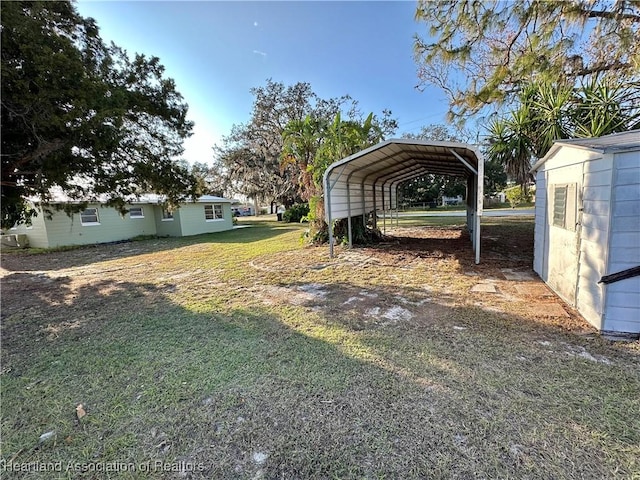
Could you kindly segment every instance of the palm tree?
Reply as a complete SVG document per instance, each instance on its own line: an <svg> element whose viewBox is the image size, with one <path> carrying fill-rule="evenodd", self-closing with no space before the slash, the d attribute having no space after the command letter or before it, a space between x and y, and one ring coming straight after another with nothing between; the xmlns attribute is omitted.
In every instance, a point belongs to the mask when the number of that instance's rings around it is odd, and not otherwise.
<svg viewBox="0 0 640 480"><path fill-rule="evenodd" d="M508 175L519 183L525 192L530 176L529 171L532 158L541 158L548 152L554 141L565 138L586 137L596 137L640 127L640 90L638 83L630 82L622 84L610 79L596 77L577 88L564 83L542 79L525 87L519 97L519 106L506 117L495 119L490 123L488 139L489 143L488 154L490 159L502 163Z"/></svg>
<svg viewBox="0 0 640 480"><path fill-rule="evenodd" d="M626 84L617 83L613 80L595 77L579 87L575 95L574 105L570 113L571 119L575 126L574 133L576 137L596 137L637 128L640 117L640 86L637 82Z"/></svg>
<svg viewBox="0 0 640 480"><path fill-rule="evenodd" d="M310 202L310 236L313 241L326 240L328 227L324 221L324 203L321 198L323 189L322 180L325 170L333 163L374 144L382 140L384 133L372 113L362 122L355 120L343 120L341 114L337 113L332 122L328 122L307 116L303 121L290 121L283 132L284 146L280 161L283 166L294 165L299 171L301 197Z"/></svg>
<svg viewBox="0 0 640 480"><path fill-rule="evenodd" d="M294 120L289 122L284 129L283 136L284 147L281 156L281 169L293 165L298 171L298 181L301 199L308 201L313 196L318 194L321 187L315 182L313 173L315 160L318 150L323 142L326 122L308 115L302 120Z"/></svg>
<svg viewBox="0 0 640 480"><path fill-rule="evenodd" d="M530 119L530 111L528 105L524 104L519 109L512 112L510 117L506 119L494 119L489 126L489 143L488 154L490 161L496 161L503 165L507 174L519 184L524 193L531 178L530 169L535 147L531 139L530 130L531 126Z"/></svg>

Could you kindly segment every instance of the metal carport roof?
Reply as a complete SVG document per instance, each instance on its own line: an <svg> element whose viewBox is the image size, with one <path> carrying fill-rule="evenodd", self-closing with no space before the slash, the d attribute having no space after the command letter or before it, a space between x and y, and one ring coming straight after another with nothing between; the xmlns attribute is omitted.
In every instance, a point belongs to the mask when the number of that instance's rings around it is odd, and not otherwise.
<svg viewBox="0 0 640 480"><path fill-rule="evenodd" d="M444 174L467 179L467 226L471 235L476 264L480 259L480 220L482 215L484 164L482 155L476 147L465 143L425 141L408 139L391 139L368 148L335 163L326 170L323 181L324 189L325 215L329 227L330 245L330 253L333 257L333 236L332 221L347 217L349 226L349 243L351 247L351 217L359 215L365 215L371 212L398 210L397 187L404 182L428 174Z"/></svg>

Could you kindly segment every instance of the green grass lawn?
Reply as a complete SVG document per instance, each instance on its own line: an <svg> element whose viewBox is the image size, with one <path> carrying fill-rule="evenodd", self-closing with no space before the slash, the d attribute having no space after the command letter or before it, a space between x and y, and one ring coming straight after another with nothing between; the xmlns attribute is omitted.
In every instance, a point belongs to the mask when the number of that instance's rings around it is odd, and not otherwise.
<svg viewBox="0 0 640 480"><path fill-rule="evenodd" d="M499 247L487 248L487 265L474 266L471 254L448 251L446 241L437 244L441 255L410 256L389 242L378 256L374 249L339 250L337 258L329 259L325 247L302 248L302 225L240 220L251 228L189 238L158 239L30 255L21 252L2 256L1 478L195 478L236 479L467 478L570 479L640 478L640 345L613 343L592 334L579 334L534 308L530 298L517 298L506 282L498 284L502 295L489 299L468 293L476 282L498 275L489 258L498 258ZM485 228L493 238L513 238L513 232L531 234L533 219L490 219ZM511 265L504 254L501 266Z"/></svg>

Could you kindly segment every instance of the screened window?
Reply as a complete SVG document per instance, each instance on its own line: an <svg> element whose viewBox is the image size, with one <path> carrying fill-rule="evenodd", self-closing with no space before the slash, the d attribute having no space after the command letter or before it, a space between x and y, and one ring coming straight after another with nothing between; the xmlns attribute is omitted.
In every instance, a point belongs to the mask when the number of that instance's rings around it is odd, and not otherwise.
<svg viewBox="0 0 640 480"><path fill-rule="evenodd" d="M130 218L144 218L144 216L143 207L137 207L130 207L129 212Z"/></svg>
<svg viewBox="0 0 640 480"><path fill-rule="evenodd" d="M99 220L98 212L97 208L88 208L80 213L81 221L81 225L97 225L100 223Z"/></svg>
<svg viewBox="0 0 640 480"><path fill-rule="evenodd" d="M561 185L554 185L553 192L553 225L562 228L573 231L576 229L576 219L577 215L576 206L577 202L576 195L576 184L563 184Z"/></svg>
<svg viewBox="0 0 640 480"><path fill-rule="evenodd" d="M223 210L222 205L218 204L211 205L204 205L205 220L208 221L223 219Z"/></svg>

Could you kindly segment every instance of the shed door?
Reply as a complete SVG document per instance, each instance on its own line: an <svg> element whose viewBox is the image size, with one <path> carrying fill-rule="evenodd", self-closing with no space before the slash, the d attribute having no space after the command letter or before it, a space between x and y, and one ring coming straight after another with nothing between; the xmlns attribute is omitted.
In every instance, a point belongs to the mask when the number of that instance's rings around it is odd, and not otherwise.
<svg viewBox="0 0 640 480"><path fill-rule="evenodd" d="M548 278L549 285L566 301L572 305L576 305L576 288L578 275L579 247L580 240L579 235L580 230L577 225L578 199L577 194L579 186L575 183L550 183L548 189L548 229L549 233Z"/></svg>

